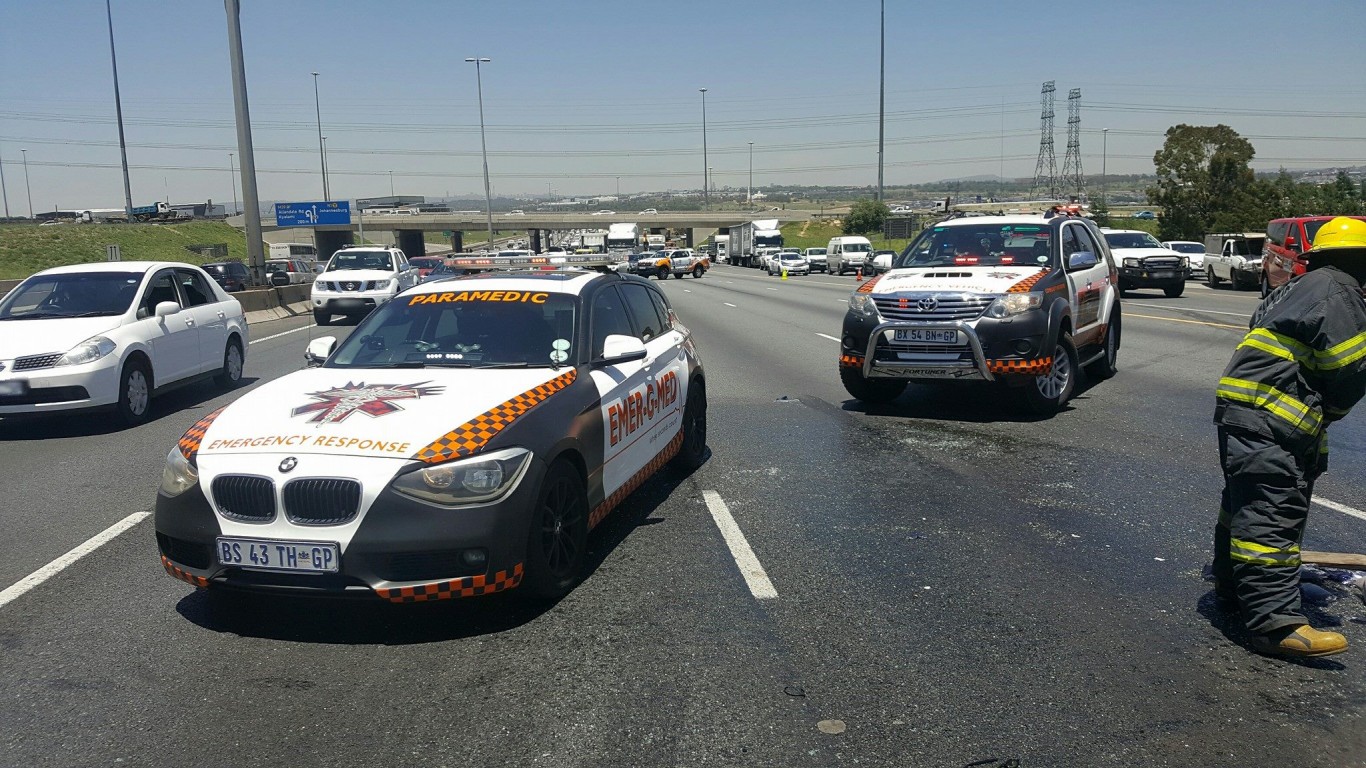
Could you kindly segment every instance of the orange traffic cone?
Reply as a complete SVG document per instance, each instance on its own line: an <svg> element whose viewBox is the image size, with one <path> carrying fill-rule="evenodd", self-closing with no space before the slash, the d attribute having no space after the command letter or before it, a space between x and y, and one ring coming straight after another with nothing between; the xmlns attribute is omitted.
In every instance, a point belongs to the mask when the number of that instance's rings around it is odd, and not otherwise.
<svg viewBox="0 0 1366 768"><path fill-rule="evenodd" d="M856 281L861 283L863 279L861 266L856 269Z"/></svg>

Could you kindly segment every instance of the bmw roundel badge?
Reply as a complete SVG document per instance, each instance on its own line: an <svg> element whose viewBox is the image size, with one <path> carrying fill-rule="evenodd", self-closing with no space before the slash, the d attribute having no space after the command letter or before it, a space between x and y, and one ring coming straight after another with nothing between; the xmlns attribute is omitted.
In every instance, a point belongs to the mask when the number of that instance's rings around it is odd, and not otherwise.
<svg viewBox="0 0 1366 768"><path fill-rule="evenodd" d="M281 473L287 473L293 470L297 465L297 459L294 457L287 457L281 461L278 468Z"/></svg>

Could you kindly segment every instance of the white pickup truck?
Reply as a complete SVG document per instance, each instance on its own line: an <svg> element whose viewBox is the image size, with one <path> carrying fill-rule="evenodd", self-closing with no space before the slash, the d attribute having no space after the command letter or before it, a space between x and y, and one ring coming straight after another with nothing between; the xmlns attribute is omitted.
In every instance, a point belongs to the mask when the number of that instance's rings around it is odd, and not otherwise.
<svg viewBox="0 0 1366 768"><path fill-rule="evenodd" d="M1266 235L1261 232L1243 233L1219 233L1207 235L1205 239L1206 254L1204 260L1205 276L1207 284L1212 287L1225 280L1231 282L1234 288L1240 290L1255 290L1259 284L1262 256Z"/></svg>

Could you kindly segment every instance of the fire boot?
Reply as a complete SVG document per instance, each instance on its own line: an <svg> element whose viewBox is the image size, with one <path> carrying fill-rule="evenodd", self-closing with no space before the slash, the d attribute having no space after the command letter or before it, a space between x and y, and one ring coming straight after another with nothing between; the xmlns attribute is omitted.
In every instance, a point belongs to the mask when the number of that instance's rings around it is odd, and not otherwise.
<svg viewBox="0 0 1366 768"><path fill-rule="evenodd" d="M1348 646L1346 638L1339 633L1319 631L1306 624L1286 626L1268 633L1254 635L1250 645L1253 650L1262 654L1292 658L1310 658L1327 656L1345 652Z"/></svg>

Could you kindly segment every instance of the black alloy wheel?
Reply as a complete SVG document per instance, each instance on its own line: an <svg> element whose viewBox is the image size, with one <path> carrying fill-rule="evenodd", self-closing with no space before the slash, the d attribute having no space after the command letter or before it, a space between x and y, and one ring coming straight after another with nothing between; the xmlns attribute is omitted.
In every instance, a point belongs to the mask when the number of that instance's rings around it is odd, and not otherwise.
<svg viewBox="0 0 1366 768"><path fill-rule="evenodd" d="M557 461L548 471L542 483L537 502L533 510L527 548L526 581L525 586L528 596L536 599L553 600L567 594L579 578L586 552L588 511L583 482L575 468L569 462Z"/></svg>
<svg viewBox="0 0 1366 768"><path fill-rule="evenodd" d="M674 465L686 470L694 470L704 463L706 456L707 424L707 403L704 385L699 382L693 382L690 386L683 417L683 440L678 454L673 460Z"/></svg>

